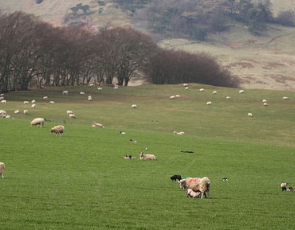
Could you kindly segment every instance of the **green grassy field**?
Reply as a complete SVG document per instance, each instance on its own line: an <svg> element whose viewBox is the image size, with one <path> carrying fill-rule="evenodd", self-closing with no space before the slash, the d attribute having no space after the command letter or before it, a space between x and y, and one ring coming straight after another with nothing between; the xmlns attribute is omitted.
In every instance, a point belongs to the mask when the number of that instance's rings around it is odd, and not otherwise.
<svg viewBox="0 0 295 230"><path fill-rule="evenodd" d="M1 151L0 160L6 163L5 179L0 179L1 208L0 213L1 229L291 229L295 228L294 217L294 192L280 192L280 182L288 182L294 187L294 97L293 92L262 90L246 90L244 94L239 94L237 89L222 88L193 84L188 91L179 85L124 87L116 90L105 86L100 94L95 88L85 87L66 88L70 91L68 96L61 95L63 88L46 89L5 94L7 105L0 105L13 118L0 120ZM188 199L176 182L171 182L169 177L176 173L185 177L208 176L211 181L210 199ZM50 133L50 128L64 119L66 130L64 135L60 137ZM45 117L53 121L45 123L45 128L30 127L29 122L36 117ZM157 161L140 161L138 155L140 151L157 155ZM34 110L28 105L24 105L22 101L36 99L38 107ZM71 121L66 114L67 109L75 111L77 119ZM106 128L102 129L90 127L93 121L102 123ZM17 109L29 109L29 115L12 113ZM51 104L40 99L46 95L57 103ZM136 156L136 160L123 160L126 154ZM186 132L183 136L172 135L173 130ZM268 101L268 107L264 107L261 101L265 97ZM182 95L174 100L169 100L170 95ZM94 98L92 102L86 101L89 94ZM191 150L195 153L182 153L181 150ZM291 100L283 101L282 96L288 96ZM131 109L131 104L137 104L138 109ZM223 182L222 177L229 177L229 182ZM247 112L252 112L255 117L248 117ZM212 101L211 107L206 105L206 101ZM82 90L87 93L83 96L78 93ZM204 92L197 91L202 87L206 88ZM125 131L126 135L121 135L119 131ZM217 94L212 94L212 90L217 90ZM133 144L130 139L138 141Z"/></svg>

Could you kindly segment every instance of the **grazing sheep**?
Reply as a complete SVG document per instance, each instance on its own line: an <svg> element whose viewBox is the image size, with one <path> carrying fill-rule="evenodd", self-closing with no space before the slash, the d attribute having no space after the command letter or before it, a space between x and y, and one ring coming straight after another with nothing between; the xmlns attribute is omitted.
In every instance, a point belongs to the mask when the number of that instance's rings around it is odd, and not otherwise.
<svg viewBox="0 0 295 230"><path fill-rule="evenodd" d="M137 105L136 104L132 104L131 107L131 108L135 108L133 109L137 108Z"/></svg>
<svg viewBox="0 0 295 230"><path fill-rule="evenodd" d="M175 95L176 98L180 98L180 95Z"/></svg>
<svg viewBox="0 0 295 230"><path fill-rule="evenodd" d="M267 107L265 106L267 106L269 105L265 102L264 101L263 106Z"/></svg>
<svg viewBox="0 0 295 230"><path fill-rule="evenodd" d="M67 115L72 114L74 114L74 112L70 110L67 110Z"/></svg>
<svg viewBox="0 0 295 230"><path fill-rule="evenodd" d="M48 96L45 96L41 99L44 100L48 100Z"/></svg>
<svg viewBox="0 0 295 230"><path fill-rule="evenodd" d="M49 101L50 104L54 104L56 102L52 101Z"/></svg>
<svg viewBox="0 0 295 230"><path fill-rule="evenodd" d="M262 99L262 103L266 103L268 101L266 99Z"/></svg>
<svg viewBox="0 0 295 230"><path fill-rule="evenodd" d="M248 113L248 117L253 117L253 114L252 113Z"/></svg>
<svg viewBox="0 0 295 230"><path fill-rule="evenodd" d="M92 83L90 83L89 86L90 87L94 86L94 84Z"/></svg>
<svg viewBox="0 0 295 230"><path fill-rule="evenodd" d="M181 189L187 190L189 188L193 188L198 182L199 184L200 178L193 178L189 177L185 179L182 179L178 182Z"/></svg>
<svg viewBox="0 0 295 230"><path fill-rule="evenodd" d="M189 85L187 83L183 83L183 86L186 87Z"/></svg>
<svg viewBox="0 0 295 230"><path fill-rule="evenodd" d="M116 85L115 84L114 89L118 89L118 85Z"/></svg>
<svg viewBox="0 0 295 230"><path fill-rule="evenodd" d="M62 95L68 95L68 90L66 90L62 92Z"/></svg>
<svg viewBox="0 0 295 230"><path fill-rule="evenodd" d="M129 155L125 155L124 159L126 159L131 160L129 159L133 160L131 159L136 159L136 157L134 157L131 155L127 156Z"/></svg>
<svg viewBox="0 0 295 230"><path fill-rule="evenodd" d="M178 180L179 182L182 178L181 175L176 174L170 177L170 178L172 182Z"/></svg>
<svg viewBox="0 0 295 230"><path fill-rule="evenodd" d="M14 113L16 114L20 113L20 110L15 110Z"/></svg>
<svg viewBox="0 0 295 230"><path fill-rule="evenodd" d="M85 92L80 92L80 95L85 95Z"/></svg>
<svg viewBox="0 0 295 230"><path fill-rule="evenodd" d="M228 178L224 177L226 178L221 179L224 181L228 181Z"/></svg>
<svg viewBox="0 0 295 230"><path fill-rule="evenodd" d="M100 87L98 87L97 90L102 91L102 88Z"/></svg>
<svg viewBox="0 0 295 230"><path fill-rule="evenodd" d="M120 131L120 134L125 135L126 133L124 131Z"/></svg>
<svg viewBox="0 0 295 230"><path fill-rule="evenodd" d="M52 129L51 127L51 133L55 133L55 134L60 136L61 135L64 133L65 129L65 127L61 125L57 125L58 126L54 126Z"/></svg>
<svg viewBox="0 0 295 230"><path fill-rule="evenodd" d="M284 182L283 184L282 182L280 186L282 191L286 191L287 189L287 184L289 183Z"/></svg>
<svg viewBox="0 0 295 230"><path fill-rule="evenodd" d="M211 105L212 103L213 102L209 101L205 104L207 105Z"/></svg>
<svg viewBox="0 0 295 230"><path fill-rule="evenodd" d="M188 189L187 192L187 197L194 198L200 198L201 196L201 192L200 191L196 192L191 189Z"/></svg>
<svg viewBox="0 0 295 230"><path fill-rule="evenodd" d="M88 97L88 101L92 101L92 96L90 94Z"/></svg>
<svg viewBox="0 0 295 230"><path fill-rule="evenodd" d="M145 154L142 152L141 151L139 155L141 160L156 160L156 156L152 154Z"/></svg>
<svg viewBox="0 0 295 230"><path fill-rule="evenodd" d="M2 162L0 162L0 178L4 178L5 166L6 165Z"/></svg>
<svg viewBox="0 0 295 230"><path fill-rule="evenodd" d="M24 104L29 104L29 101L24 101Z"/></svg>
<svg viewBox="0 0 295 230"><path fill-rule="evenodd" d="M3 99L2 101L1 99L1 104L7 104L7 101Z"/></svg>
<svg viewBox="0 0 295 230"><path fill-rule="evenodd" d="M217 94L217 91L213 91L212 94Z"/></svg>
<svg viewBox="0 0 295 230"><path fill-rule="evenodd" d="M175 96L173 95L168 98L170 99L175 99Z"/></svg>
<svg viewBox="0 0 295 230"><path fill-rule="evenodd" d="M185 86L185 90L189 90L189 89L188 85L186 88Z"/></svg>
<svg viewBox="0 0 295 230"><path fill-rule="evenodd" d="M34 110L36 108L36 104L32 104L31 106Z"/></svg>
<svg viewBox="0 0 295 230"><path fill-rule="evenodd" d="M36 100L32 100L31 103L34 104L36 103Z"/></svg>
<svg viewBox="0 0 295 230"><path fill-rule="evenodd" d="M198 183L194 186L192 188L193 191L198 192L198 191L201 192L201 199L205 197L206 198L209 198L210 182L209 178L205 177L204 177L200 179L199 183ZM208 194L208 197L207 196Z"/></svg>
<svg viewBox="0 0 295 230"><path fill-rule="evenodd" d="M284 96L283 99L284 100L289 100L289 97Z"/></svg>
<svg viewBox="0 0 295 230"><path fill-rule="evenodd" d="M32 128L32 126L37 126L38 125L42 127L44 126L45 120L44 118L36 118L32 120L30 124Z"/></svg>
<svg viewBox="0 0 295 230"><path fill-rule="evenodd" d="M230 96L226 96L226 99L230 99Z"/></svg>
<svg viewBox="0 0 295 230"><path fill-rule="evenodd" d="M176 135L185 135L185 132L181 131L180 132L174 131L173 130L173 134Z"/></svg>
<svg viewBox="0 0 295 230"><path fill-rule="evenodd" d="M94 122L93 124L92 122L92 127L100 128L104 128L104 126L102 124Z"/></svg>
<svg viewBox="0 0 295 230"><path fill-rule="evenodd" d="M28 114L29 113L28 110L24 110L24 112L23 110L24 114Z"/></svg>
<svg viewBox="0 0 295 230"><path fill-rule="evenodd" d="M239 90L239 94L245 93L244 92L244 90Z"/></svg>
<svg viewBox="0 0 295 230"><path fill-rule="evenodd" d="M286 191L294 191L293 187L289 187Z"/></svg>
<svg viewBox="0 0 295 230"><path fill-rule="evenodd" d="M71 113L68 115L70 119L76 119L76 118L75 114Z"/></svg>
<svg viewBox="0 0 295 230"><path fill-rule="evenodd" d="M204 90L204 88L200 88L199 91L199 92L203 92Z"/></svg>
<svg viewBox="0 0 295 230"><path fill-rule="evenodd" d="M136 140L130 139L130 142L137 143L137 141Z"/></svg>

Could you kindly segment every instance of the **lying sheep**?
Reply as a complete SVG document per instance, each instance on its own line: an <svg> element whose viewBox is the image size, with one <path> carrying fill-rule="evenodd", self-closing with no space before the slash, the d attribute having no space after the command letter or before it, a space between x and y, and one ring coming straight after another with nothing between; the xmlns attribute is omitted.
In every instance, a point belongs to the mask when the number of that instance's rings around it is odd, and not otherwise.
<svg viewBox="0 0 295 230"><path fill-rule="evenodd" d="M5 164L2 162L0 162L0 178L4 178L4 175L3 175L5 171Z"/></svg>
<svg viewBox="0 0 295 230"><path fill-rule="evenodd" d="M93 124L92 122L92 127L103 128L105 127L102 125L102 124L94 122Z"/></svg>
<svg viewBox="0 0 295 230"><path fill-rule="evenodd" d="M44 118L36 118L32 120L30 124L32 128L32 126L37 126L38 125L42 127L44 126L45 120Z"/></svg>
<svg viewBox="0 0 295 230"><path fill-rule="evenodd" d="M182 178L181 177L181 175L176 174L170 177L171 181L176 181L177 179L179 182Z"/></svg>
<svg viewBox="0 0 295 230"><path fill-rule="evenodd" d="M198 192L193 191L192 189L188 189L187 192L187 197L194 198L200 198L201 196L201 192L198 191Z"/></svg>
<svg viewBox="0 0 295 230"><path fill-rule="evenodd" d="M55 134L60 136L61 135L64 133L65 129L65 127L61 125L57 125L58 126L54 126L52 129L51 127L51 133L55 133Z"/></svg>
<svg viewBox="0 0 295 230"><path fill-rule="evenodd" d="M142 152L141 151L139 155L141 160L156 160L156 156L152 154L145 154Z"/></svg>
<svg viewBox="0 0 295 230"><path fill-rule="evenodd" d="M289 187L286 191L294 191L293 187Z"/></svg>
<svg viewBox="0 0 295 230"><path fill-rule="evenodd" d="M174 131L173 130L173 134L176 135L185 135L185 132L181 131L180 132Z"/></svg>

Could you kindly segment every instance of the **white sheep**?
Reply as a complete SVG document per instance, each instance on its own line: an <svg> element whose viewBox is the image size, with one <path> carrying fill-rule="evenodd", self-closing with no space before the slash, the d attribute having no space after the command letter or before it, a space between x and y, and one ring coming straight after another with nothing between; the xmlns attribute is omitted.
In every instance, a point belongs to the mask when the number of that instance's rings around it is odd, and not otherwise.
<svg viewBox="0 0 295 230"><path fill-rule="evenodd" d="M67 110L67 115L72 114L74 114L74 112L70 110Z"/></svg>
<svg viewBox="0 0 295 230"><path fill-rule="evenodd" d="M66 128L62 125L58 125L51 128L51 133L55 133L55 134L60 136L64 133L65 129Z"/></svg>
<svg viewBox="0 0 295 230"><path fill-rule="evenodd" d="M289 97L284 96L283 99L284 100L289 100Z"/></svg>
<svg viewBox="0 0 295 230"><path fill-rule="evenodd" d="M69 91L68 93L68 90L64 90L62 93L62 95L68 95Z"/></svg>
<svg viewBox="0 0 295 230"><path fill-rule="evenodd" d="M197 191L199 192L196 192L189 188L187 191L187 197L196 198L200 198L201 196L201 192Z"/></svg>
<svg viewBox="0 0 295 230"><path fill-rule="evenodd" d="M239 94L245 93L244 92L244 90L239 90Z"/></svg>
<svg viewBox="0 0 295 230"><path fill-rule="evenodd" d="M185 135L185 132L181 131L180 132L174 131L173 130L173 134L176 135Z"/></svg>
<svg viewBox="0 0 295 230"><path fill-rule="evenodd" d="M176 98L180 98L180 95L175 95Z"/></svg>
<svg viewBox="0 0 295 230"><path fill-rule="evenodd" d="M76 117L74 113L71 113L67 115L70 117L68 118L72 119L76 119Z"/></svg>
<svg viewBox="0 0 295 230"><path fill-rule="evenodd" d="M23 112L24 114L28 114L30 112L28 110L24 110Z"/></svg>
<svg viewBox="0 0 295 230"><path fill-rule="evenodd" d="M94 84L92 83L90 83L89 86L90 87L94 86Z"/></svg>
<svg viewBox="0 0 295 230"><path fill-rule="evenodd" d="M230 99L230 96L226 96L226 99Z"/></svg>
<svg viewBox="0 0 295 230"><path fill-rule="evenodd" d="M287 187L288 183L284 182L283 184L282 182L280 186L282 191L286 191L287 189Z"/></svg>
<svg viewBox="0 0 295 230"><path fill-rule="evenodd" d="M203 92L204 90L204 88L200 88L199 91L199 92Z"/></svg>
<svg viewBox="0 0 295 230"><path fill-rule="evenodd" d="M44 100L48 100L48 96L45 96L41 99Z"/></svg>
<svg viewBox="0 0 295 230"><path fill-rule="evenodd" d="M213 102L209 101L205 104L207 105L211 105L212 103Z"/></svg>
<svg viewBox="0 0 295 230"><path fill-rule="evenodd" d="M265 102L264 101L263 106L267 107L265 106L267 106L269 105Z"/></svg>
<svg viewBox="0 0 295 230"><path fill-rule="evenodd" d="M34 104L36 103L36 100L32 100L31 103Z"/></svg>
<svg viewBox="0 0 295 230"><path fill-rule="evenodd" d="M51 100L51 101L48 102L51 104L55 104L55 102Z"/></svg>
<svg viewBox="0 0 295 230"><path fill-rule="evenodd" d="M15 110L14 113L16 114L20 113L20 110Z"/></svg>
<svg viewBox="0 0 295 230"><path fill-rule="evenodd" d="M6 111L2 110L0 110L0 117L5 118L7 115Z"/></svg>
<svg viewBox="0 0 295 230"><path fill-rule="evenodd" d="M92 127L103 128L105 127L102 125L102 124L94 122L93 124L92 122ZM121 132L121 134L122 134L122 133Z"/></svg>
<svg viewBox="0 0 295 230"><path fill-rule="evenodd" d="M266 103L268 101L266 99L262 99L262 103Z"/></svg>
<svg viewBox="0 0 295 230"><path fill-rule="evenodd" d="M34 110L36 108L36 104L32 104L31 106Z"/></svg>
<svg viewBox="0 0 295 230"><path fill-rule="evenodd" d="M24 104L29 104L29 101L24 101Z"/></svg>
<svg viewBox="0 0 295 230"><path fill-rule="evenodd" d="M173 95L168 98L170 99L175 99L175 96Z"/></svg>
<svg viewBox="0 0 295 230"><path fill-rule="evenodd" d="M2 101L1 99L1 104L7 104L7 101L3 99Z"/></svg>
<svg viewBox="0 0 295 230"><path fill-rule="evenodd" d="M98 87L97 90L102 91L102 88L100 87Z"/></svg>
<svg viewBox="0 0 295 230"><path fill-rule="evenodd" d="M212 94L217 94L217 91L213 91Z"/></svg>
<svg viewBox="0 0 295 230"><path fill-rule="evenodd" d="M118 89L119 88L117 84L116 86L115 84L114 89Z"/></svg>
<svg viewBox="0 0 295 230"><path fill-rule="evenodd" d="M4 178L5 166L4 162L0 162L0 178Z"/></svg>
<svg viewBox="0 0 295 230"><path fill-rule="evenodd" d="M30 127L35 126L40 125L38 126L43 127L45 122L45 119L43 118L36 118L32 120L30 124L32 126Z"/></svg>
<svg viewBox="0 0 295 230"><path fill-rule="evenodd" d="M189 87L187 86L186 85L185 90L189 90Z"/></svg>
<svg viewBox="0 0 295 230"><path fill-rule="evenodd" d="M131 107L132 108L134 109L138 107L137 106L136 104L132 104Z"/></svg>
<svg viewBox="0 0 295 230"><path fill-rule="evenodd" d="M252 113L248 113L248 117L253 117L253 114Z"/></svg>
<svg viewBox="0 0 295 230"><path fill-rule="evenodd" d="M92 101L92 96L90 94L88 97L88 101Z"/></svg>
<svg viewBox="0 0 295 230"><path fill-rule="evenodd" d="M156 156L152 154L145 154L142 152L141 151L139 155L141 160L156 160Z"/></svg>
<svg viewBox="0 0 295 230"><path fill-rule="evenodd" d="M81 95L85 95L85 92L81 91L80 94Z"/></svg>
<svg viewBox="0 0 295 230"><path fill-rule="evenodd" d="M184 87L188 87L188 84L187 83L183 83L183 85Z"/></svg>

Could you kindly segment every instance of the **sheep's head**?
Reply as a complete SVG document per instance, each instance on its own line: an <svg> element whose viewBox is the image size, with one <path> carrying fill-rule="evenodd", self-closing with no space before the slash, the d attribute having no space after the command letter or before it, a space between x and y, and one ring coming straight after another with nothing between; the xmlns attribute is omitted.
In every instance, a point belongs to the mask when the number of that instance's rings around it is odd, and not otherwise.
<svg viewBox="0 0 295 230"><path fill-rule="evenodd" d="M184 189L185 187L186 180L184 179L180 179L182 180L178 181L179 185L181 189Z"/></svg>

